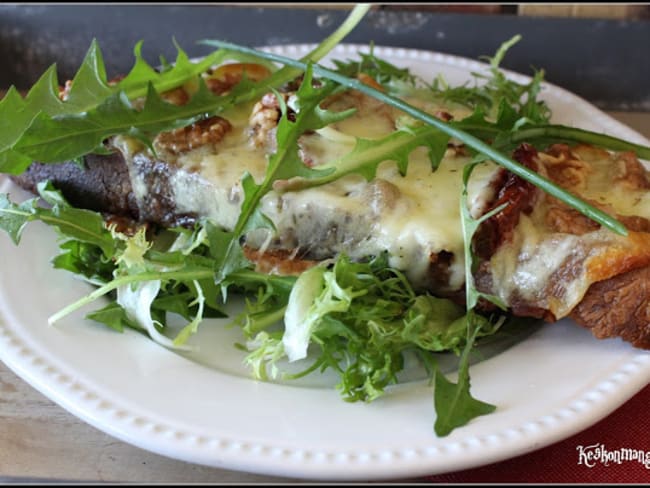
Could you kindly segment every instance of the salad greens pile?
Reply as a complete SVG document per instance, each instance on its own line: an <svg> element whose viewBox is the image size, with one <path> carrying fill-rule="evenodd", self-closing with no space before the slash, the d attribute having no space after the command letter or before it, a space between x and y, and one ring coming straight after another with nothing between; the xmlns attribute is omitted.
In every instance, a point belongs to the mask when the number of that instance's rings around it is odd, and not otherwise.
<svg viewBox="0 0 650 488"><path fill-rule="evenodd" d="M0 172L19 174L34 160L46 163L82 159L88 153L106 153L105 140L116 135L134 136L154 151L152 140L159 132L185 126L243 103L253 101L301 76L301 84L289 102L278 96L282 114L277 129L277 151L269 156L265 179L257 184L249 173L241 176L245 196L235 228L228 232L206 219L191 228L173 228L123 234L96 212L72 207L48 182L38 185L38 197L16 204L6 195L0 196L0 225L17 245L28 222L39 221L53 227L60 235L60 253L52 260L55 268L71 272L97 287L91 293L51 316L51 323L104 296L106 303L86 316L119 331L133 327L169 348L183 348L205 318L227 317L223 307L234 296L246 296L245 312L231 320L241 327L249 366L256 378L297 378L316 371L333 370L340 374L338 388L346 401L371 401L381 396L403 368L405 353L419 356L434 383L435 432L442 436L497 407L471 397L468 360L477 343L504 328L506 307L494 297L477 292L472 279L472 236L480 224L500 209L474 220L467 211L467 183L476 164L489 158L615 231L625 233L621 224L504 155L524 141L542 147L547 141L587 142L607 148L635 150L641 157L650 157L650 149L599 134L551 124L549 107L538 99L544 72L537 71L529 84L516 84L504 75L498 65L518 37L504 44L490 61L489 75L476 74L475 86L449 87L440 76L430 84L368 52L360 55L360 60L335 61L333 70L316 64L360 22L369 5L358 5L339 29L300 61L219 41L203 41L218 49L196 63L179 46L176 61L157 71L142 58L140 42L135 48L135 65L120 82L109 83L99 46L93 42L64 99L60 98L55 66L49 68L24 99L13 86L0 103ZM466 268L466 308L414 289L402 272L388 266L387 255L371 256L364 262L353 262L343 254L321 263L296 277L257 273L242 252L241 240L250 230L273 227L258 205L268 191L293 191L330 182L353 172L372 180L381 161L394 160L403 174L408 170L408 155L417 147L426 146L434 172L452 137L465 145L474 157L465 170L461 209ZM298 137L350 116L354 111L332 112L321 107L327 96L352 88L402 110L410 118L401 128L380 140L357 139L354 149L341 159L308 169L299 157ZM270 67L271 77L255 82L245 78L224 96L211 93L201 75L205 70L228 60L251 61ZM404 102L400 97L414 93L471 109L470 117L446 123ZM450 351L460 356L457 384L448 380L437 366L436 353ZM187 104L178 106L164 101L161 92L190 84L196 89ZM487 317L474 310L480 298L494 303L504 311ZM175 337L168 336L168 320L172 315L184 318L187 323ZM298 373L281 373L281 362L303 360L307 366ZM382 92L356 80L357 73L369 74L387 89Z"/></svg>

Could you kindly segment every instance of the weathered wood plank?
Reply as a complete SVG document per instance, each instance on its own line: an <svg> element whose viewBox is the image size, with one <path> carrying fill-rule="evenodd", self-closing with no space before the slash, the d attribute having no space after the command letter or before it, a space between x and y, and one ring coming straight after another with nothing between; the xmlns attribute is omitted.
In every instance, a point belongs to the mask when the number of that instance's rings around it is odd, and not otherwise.
<svg viewBox="0 0 650 488"><path fill-rule="evenodd" d="M176 460L157 455L118 440L81 421L45 397L0 363L0 483L39 481L132 482L163 483L189 482L198 483L254 483L263 482L284 483L297 482L293 479L267 476L206 467Z"/></svg>

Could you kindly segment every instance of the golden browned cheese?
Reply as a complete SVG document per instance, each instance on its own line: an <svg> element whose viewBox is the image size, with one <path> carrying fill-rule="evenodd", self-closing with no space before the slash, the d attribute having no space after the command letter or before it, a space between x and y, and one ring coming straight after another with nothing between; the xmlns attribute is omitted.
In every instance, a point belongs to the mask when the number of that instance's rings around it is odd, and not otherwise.
<svg viewBox="0 0 650 488"><path fill-rule="evenodd" d="M628 236L613 233L556 199L536 189L526 197L527 211L518 212L516 224L510 227L509 234L497 232L501 239L480 267L478 282L482 289L498 295L518 314L539 316L551 321L570 316L583 325L593 327L597 337L621 336L639 347L650 347L650 329L640 325L639 316L646 316L640 312L650 305L647 284L639 282L637 287L625 286L633 275L638 281L647 279L648 273L642 271L650 266L650 196L647 171L633 153L613 153L585 145L573 147L554 145L542 154L532 150L528 156L536 165L536 170L556 183L618 219L628 227ZM595 313L597 303L607 300L612 313ZM489 229L497 228L497 221L485 223Z"/></svg>

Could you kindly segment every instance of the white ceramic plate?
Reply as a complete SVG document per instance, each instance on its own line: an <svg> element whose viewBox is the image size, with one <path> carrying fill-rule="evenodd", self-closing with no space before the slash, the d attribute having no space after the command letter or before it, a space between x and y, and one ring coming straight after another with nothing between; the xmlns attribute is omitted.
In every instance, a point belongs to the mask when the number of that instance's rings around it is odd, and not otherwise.
<svg viewBox="0 0 650 488"><path fill-rule="evenodd" d="M30 224L18 248L2 233L0 244L3 265L0 274L0 359L30 384L74 414L107 433L125 441L166 456L217 467L298 478L326 480L397 479L453 471L498 461L546 446L582 430L604 417L646 385L650 376L650 355L618 340L596 341L591 333L567 321L543 327L515 346L471 368L473 395L498 406L496 413L478 418L444 438L434 436L432 392L426 381L413 381L391 388L388 394L371 404L352 404L342 401L327 379L311 378L294 385L252 381L240 364L242 354L231 346L238 336L235 330L225 332L213 323L205 324L195 343L202 348L195 362L158 346L140 334L129 331L122 335L83 319L84 310L65 319L55 327L47 326L47 317L88 292L89 287L47 264L56 251L54 233L39 224ZM574 95L548 84L542 93L554 111L556 121L608 133L645 144L650 142ZM469 79L469 72L484 69L484 65L461 58L413 50L376 48L376 54L430 79L439 71L453 84ZM297 57L307 52L308 46L284 46L272 50ZM332 53L337 58L352 57L357 47L345 44ZM5 181L3 192L9 190L18 198L25 196Z"/></svg>

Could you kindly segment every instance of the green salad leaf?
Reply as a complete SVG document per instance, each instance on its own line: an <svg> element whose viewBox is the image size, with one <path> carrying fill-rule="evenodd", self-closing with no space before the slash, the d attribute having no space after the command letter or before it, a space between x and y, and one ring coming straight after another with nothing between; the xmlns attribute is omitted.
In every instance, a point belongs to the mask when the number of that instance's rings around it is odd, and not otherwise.
<svg viewBox="0 0 650 488"><path fill-rule="evenodd" d="M35 119L52 120L63 117L83 117L86 112L96 110L107 99L120 93L122 98L132 101L146 94L150 84L159 92L179 86L204 72L211 65L223 61L226 52L216 52L208 55L200 63L191 63L183 50L177 45L178 54L173 68L160 74L145 62L141 55L142 42L136 45L135 50L136 62L129 74L120 82L110 84L107 79L102 53L97 42L93 41L80 67L72 81L66 99L62 100L59 95L59 84L55 65L51 66L34 85L24 99L20 95L15 88L11 87L0 104L0 118L2 130L0 134L0 171L7 173L21 173L31 162L33 155L25 153L15 147L23 135L28 130ZM35 137L32 129L29 139L34 144L34 136L38 141L38 131ZM75 152L69 159L77 158L85 153ZM29 143L23 140L20 145L24 146Z"/></svg>
<svg viewBox="0 0 650 488"><path fill-rule="evenodd" d="M321 128L348 117L353 111L334 113L319 107L322 101L332 93L336 87L332 83L317 87L313 86L311 69L308 67L290 108L281 96L277 94L282 110L282 114L277 127L277 150L270 156L264 179L260 184L255 183L251 175L247 174L241 179L245 197L241 207L238 219L232 232L224 232L214 231L218 256L216 266L218 282L224 280L229 273L241 267L244 262L240 241L247 231L263 228L272 228L272 224L259 212L259 205L264 195L271 191L276 180L286 179L298 175L309 178L322 174L320 170L313 170L305 166L299 155L298 139L303 133ZM291 107L293 115L288 114Z"/></svg>
<svg viewBox="0 0 650 488"><path fill-rule="evenodd" d="M283 308L285 327L279 330L272 329L279 317L275 316L275 321L267 321L264 328L244 329L249 340L248 364L257 376L262 379L277 376L287 379L295 379L316 371L332 370L338 373L340 381L337 387L347 401L371 401L384 394L387 386L398 382L398 373L403 370L407 353L417 353L429 367L435 360L429 353L449 351L460 352L468 343L468 337L472 342L478 337L494 334L499 329L481 317L480 327L470 335L468 328L470 324L464 309L450 300L417 293L403 274L388 265L387 255L383 255L366 262L353 262L342 253L333 263L325 263L302 273L295 283ZM278 306L261 300L248 304L247 316L274 312ZM297 373L284 373L277 363L284 359L290 362L307 359L311 363Z"/></svg>
<svg viewBox="0 0 650 488"><path fill-rule="evenodd" d="M24 202L18 205L11 202L6 194L0 196L0 227L7 232L16 244L20 243L21 234L28 221L40 220L57 229L60 234L66 238L76 239L81 242L95 245L101 249L105 255L110 255L114 252L116 244L109 232L106 231L103 218L100 214L88 210L73 208L60 194L56 198L52 195L56 192L49 182L43 182L38 184L38 190L41 197L54 205L49 209L45 209L38 206L38 197Z"/></svg>
<svg viewBox="0 0 650 488"><path fill-rule="evenodd" d="M396 162L401 173L406 174L408 167L408 159L411 152L418 147L423 146L427 147L433 171L437 168L446 150L449 137L435 128L427 127L417 127L398 130L380 139L373 139L355 138L355 145L352 151L337 159L318 166L318 173L314 172L314 176L306 178L298 174L285 179L280 179L274 182L273 189L277 191L293 191L325 184L336 180L351 173L359 174L370 180L375 177L378 165L385 161L391 160Z"/></svg>
<svg viewBox="0 0 650 488"><path fill-rule="evenodd" d="M518 35L504 44L490 61L488 74L475 74L476 86L449 87L440 76L431 86L409 73L375 56L373 48L358 60L334 61L335 71L315 64L358 24L370 6L360 3L336 31L300 61L220 41L203 41L217 49L199 62L191 61L178 44L176 61L156 70L142 58L142 42L135 45L133 69L121 80L109 83L100 49L94 41L64 97L60 97L55 67L51 67L24 98L12 87L0 103L0 172L20 173L34 160L53 162L78 159L92 152L103 152L106 139L119 133L137 138L153 150L152 139L161 132L185 126L274 91L280 108L274 152L268 156L266 171L260 182L247 173L242 176L243 201L234 229L227 231L208 220L200 220L193 229L135 229L126 235L105 222L101 214L72 207L50 183L38 186L39 197L17 204L0 194L0 226L17 245L28 222L37 221L53 227L59 236L59 254L53 258L53 267L73 273L98 288L50 317L51 323L100 298L106 300L86 317L117 331L136 329L168 348L184 348L205 317L223 317L232 292L245 295L245 311L232 321L242 328L247 364L258 378L280 377L294 380L316 371L334 371L338 376L337 388L346 401L372 401L384 395L388 387L398 382L409 355L417 356L428 371L434 387L435 433L441 437L497 407L471 396L469 366L478 343L500 334L504 316L478 313L481 300L506 308L498 298L478 291L472 278L475 264L471 241L480 225L504 207L474 219L467 208L467 185L476 164L489 158L618 233L626 233L620 223L505 155L524 141L540 145L550 141L586 142L615 150L634 150L642 157L650 157L650 149L589 131L551 124L549 108L538 98L544 73L538 70L528 84L513 83L499 68L505 54L519 39ZM466 307L414 288L402 271L391 267L385 254L354 262L342 252L295 277L258 273L246 258L241 245L251 231L274 232L273 223L262 213L260 203L270 191L293 191L328 183L353 173L371 180L381 162L394 160L402 175L407 173L410 153L419 146L427 148L431 167L435 172L451 139L464 144L475 157L464 169L460 202L466 277ZM354 110L335 112L323 108L325 99L351 88L405 112L404 123L394 132L380 139L349 138L350 153L313 169L300 158L300 137L316 132L344 138L329 126L352 115ZM250 60L267 65L272 73L266 80L255 82L245 78L222 96L210 92L201 73L227 59ZM470 116L447 123L399 99L396 94L426 96L471 108ZM163 92L186 84L196 89L184 106L165 102ZM447 380L437 363L440 353L458 356L458 382ZM355 79L363 72L388 88L385 93ZM169 316L182 317L184 324L178 333L170 327ZM290 96L277 90L294 80L299 86ZM288 372L286 363L294 363L299 372Z"/></svg>
<svg viewBox="0 0 650 488"><path fill-rule="evenodd" d="M237 103L258 99L271 88L276 88L296 77L301 71L286 66L276 71L268 78L255 84L246 79L229 96L217 96L205 89L201 76L209 67L229 59L253 59L250 55L228 50L219 50L209 54L195 64L178 45L176 62L159 72L146 63L141 54L142 42L134 48L135 64L125 78L114 84L108 83L102 53L94 40L72 82L66 100L59 98L59 84L54 64L47 70L23 99L14 87L10 88L0 104L0 172L18 174L24 171L33 160L44 162L58 162L77 159L92 151L103 152L103 139L118 134L128 134L139 138L149 145L152 133L177 128L216 114ZM371 6L367 4L359 4L354 7L346 20L302 60L306 62L320 60L353 29ZM189 82L200 83L199 92L185 105L179 106L163 102L158 93L181 86ZM135 108L133 102L140 97L146 97L145 107L141 112Z"/></svg>
<svg viewBox="0 0 650 488"><path fill-rule="evenodd" d="M348 60L344 61L335 59L333 62L338 72L347 77L356 77L362 73L369 76L382 85L390 87L394 85L404 84L415 86L419 79L411 73L408 68L400 68L389 62L374 55L374 45L370 44L370 53L359 53L359 60Z"/></svg>
<svg viewBox="0 0 650 488"><path fill-rule="evenodd" d="M500 66L507 52L517 43L521 40L521 36L517 35L502 44L495 55L486 59L489 63L488 74L472 72L474 84L470 87L468 82L461 86L449 86L445 80L441 77L436 78L430 88L435 97L445 101L459 104L484 113L493 119L497 117L497 113L505 106L509 108L520 119L524 119L536 124L547 124L550 120L550 110L546 103L538 98L544 76L544 70L535 70L530 83L516 83L510 80L502 70Z"/></svg>
<svg viewBox="0 0 650 488"><path fill-rule="evenodd" d="M491 325L487 320L470 310L463 319L467 326L468 339L459 362L458 380L455 384L437 370L434 377L434 405L436 413L436 420L433 428L438 436L443 437L449 434L456 428L465 425L474 418L491 413L496 410L496 406L476 399L470 394L469 356L478 334L485 324Z"/></svg>
<svg viewBox="0 0 650 488"><path fill-rule="evenodd" d="M491 145L491 139L484 140L480 136L485 133L474 134L451 123L445 122L411 105L400 99L369 86L357 80L348 78L335 71L313 64L314 74L326 79L334 81L350 89L357 90L403 111L414 118L421 121L462 142L465 146L486 157L585 215L596 222L621 235L627 235L627 230L624 225L606 213L565 190L548 179L513 160ZM298 68L305 68L305 64L290 58L272 53L268 53L222 41L206 41L207 44L217 47L221 47L249 54L256 54L261 58L283 63ZM618 148L626 147L630 150L635 150L640 157L650 157L650 147L640 146L618 139L587 131L577 131L570 134L577 138L584 134L588 134L591 141L599 141L597 145L607 148L609 143L615 140ZM499 136L498 128L494 128L493 136ZM483 129L488 123L481 123Z"/></svg>

